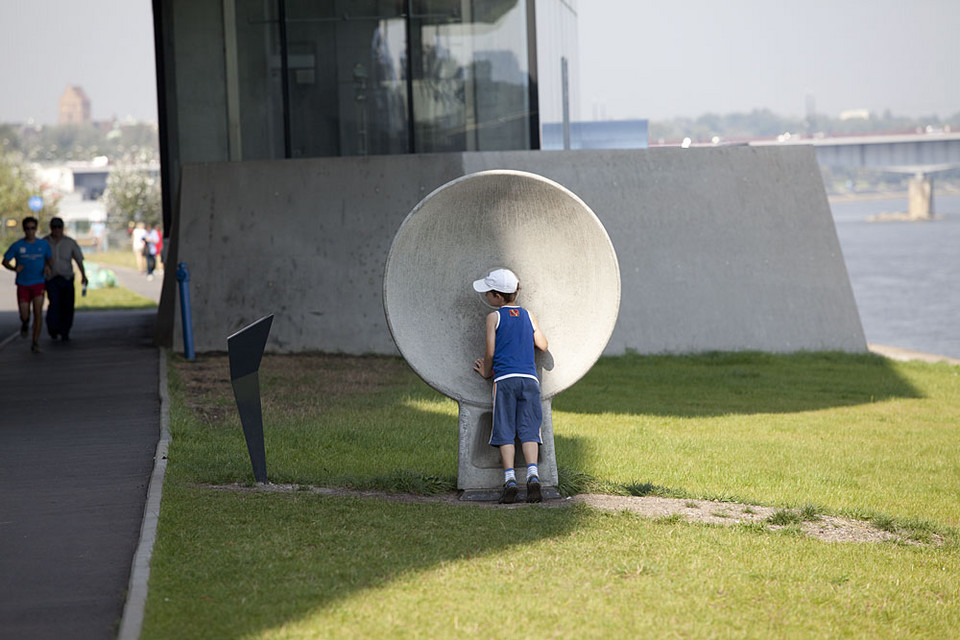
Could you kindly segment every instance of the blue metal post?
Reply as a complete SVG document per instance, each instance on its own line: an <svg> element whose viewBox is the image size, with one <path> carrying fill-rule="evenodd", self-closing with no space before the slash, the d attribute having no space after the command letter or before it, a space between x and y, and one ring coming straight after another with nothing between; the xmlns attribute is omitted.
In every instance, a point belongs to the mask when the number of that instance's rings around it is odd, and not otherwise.
<svg viewBox="0 0 960 640"><path fill-rule="evenodd" d="M194 345L192 327L192 318L189 285L190 275L186 263L180 261L176 274L176 278L179 284L179 288L181 308L181 318L182 322L185 356L187 360L195 360Z"/></svg>

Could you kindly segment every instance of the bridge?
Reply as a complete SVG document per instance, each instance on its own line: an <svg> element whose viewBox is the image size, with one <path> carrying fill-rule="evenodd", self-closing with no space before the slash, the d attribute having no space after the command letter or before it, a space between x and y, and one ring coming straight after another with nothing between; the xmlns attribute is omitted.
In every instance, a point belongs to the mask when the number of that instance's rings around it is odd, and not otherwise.
<svg viewBox="0 0 960 640"><path fill-rule="evenodd" d="M815 149L820 166L835 168L872 168L884 171L913 174L908 183L908 217L912 219L929 219L933 211L933 173L960 168L960 133L946 132L930 132L928 133L876 135L839 137L804 137L784 135L775 140L751 141L750 146L812 145Z"/></svg>

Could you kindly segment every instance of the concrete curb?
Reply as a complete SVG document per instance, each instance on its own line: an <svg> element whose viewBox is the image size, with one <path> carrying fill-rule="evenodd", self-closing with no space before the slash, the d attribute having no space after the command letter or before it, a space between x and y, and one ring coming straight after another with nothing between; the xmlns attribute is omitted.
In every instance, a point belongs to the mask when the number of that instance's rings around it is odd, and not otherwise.
<svg viewBox="0 0 960 640"><path fill-rule="evenodd" d="M155 542L161 502L163 484L167 462L167 452L171 438L169 428L169 398L167 388L167 367L165 349L159 348L159 376L160 422L161 431L155 455L155 465L149 483L139 542L134 556L128 588L128 592L123 611L117 640L137 640L141 632L148 592L148 585L152 552Z"/></svg>

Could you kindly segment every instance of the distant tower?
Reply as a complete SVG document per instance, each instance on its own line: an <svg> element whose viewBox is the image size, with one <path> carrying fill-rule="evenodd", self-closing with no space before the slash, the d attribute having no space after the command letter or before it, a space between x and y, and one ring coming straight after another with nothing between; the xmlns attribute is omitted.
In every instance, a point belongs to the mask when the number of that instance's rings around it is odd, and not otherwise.
<svg viewBox="0 0 960 640"><path fill-rule="evenodd" d="M91 122L90 107L90 101L81 87L77 86L71 86L66 89L59 100L59 114L58 123L62 125L65 124L88 124Z"/></svg>

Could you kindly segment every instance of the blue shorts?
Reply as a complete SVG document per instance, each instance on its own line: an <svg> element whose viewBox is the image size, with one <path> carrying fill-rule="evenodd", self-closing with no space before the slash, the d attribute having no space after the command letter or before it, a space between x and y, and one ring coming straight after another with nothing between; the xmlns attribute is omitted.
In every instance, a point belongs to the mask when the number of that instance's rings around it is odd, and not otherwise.
<svg viewBox="0 0 960 640"><path fill-rule="evenodd" d="M527 442L542 443L541 436L542 410L540 388L537 380L525 377L513 377L500 380L494 384L494 407L490 445L498 447L507 444L514 444L517 437L522 443Z"/></svg>

